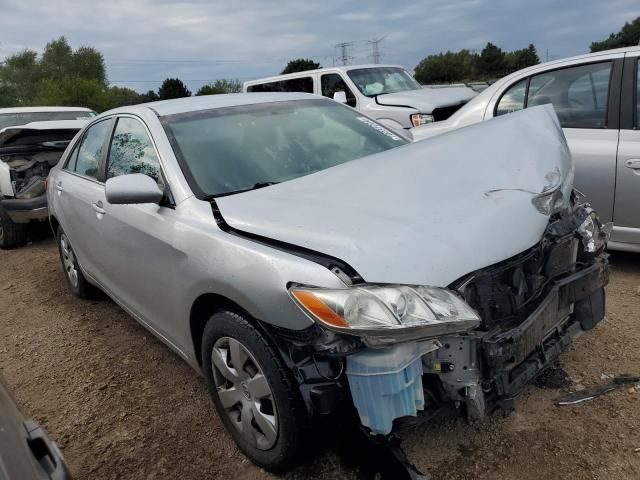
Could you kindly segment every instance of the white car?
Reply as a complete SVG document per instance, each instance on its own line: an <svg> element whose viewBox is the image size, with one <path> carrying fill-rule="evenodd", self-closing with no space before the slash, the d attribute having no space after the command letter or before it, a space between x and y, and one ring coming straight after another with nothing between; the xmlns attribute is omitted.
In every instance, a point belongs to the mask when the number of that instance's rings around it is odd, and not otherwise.
<svg viewBox="0 0 640 480"><path fill-rule="evenodd" d="M614 226L608 248L612 250L640 251L640 47L628 47L594 53L546 63L523 69L497 81L444 122L412 130L413 137L416 141L488 119L536 105L553 104L561 124L575 163L575 187L585 194L604 222L613 222ZM514 161L518 161L519 152L514 150Z"/></svg>
<svg viewBox="0 0 640 480"><path fill-rule="evenodd" d="M87 122L89 118L82 120L63 120L34 122L23 125L7 127L0 130L0 248L7 249L18 247L26 241L28 223L36 221L47 221L48 215L46 192L46 180L49 172L58 162L69 142Z"/></svg>
<svg viewBox="0 0 640 480"><path fill-rule="evenodd" d="M331 98L354 108L374 118L384 125L397 131L444 120L478 94L465 86L455 86L444 88L422 87L403 67L395 65L349 65L313 70L248 81L243 84L243 92L296 92L311 93Z"/></svg>

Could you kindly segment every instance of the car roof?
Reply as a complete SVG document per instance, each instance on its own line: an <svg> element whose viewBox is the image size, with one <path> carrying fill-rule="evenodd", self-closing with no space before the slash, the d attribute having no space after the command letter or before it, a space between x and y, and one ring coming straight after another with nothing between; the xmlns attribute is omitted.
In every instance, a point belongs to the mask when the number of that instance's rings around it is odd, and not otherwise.
<svg viewBox="0 0 640 480"><path fill-rule="evenodd" d="M70 107L48 106L37 106L33 107L20 107L0 108L0 114L17 113L45 112L66 112L70 111L75 112L79 111L88 112L92 112L92 110L84 107Z"/></svg>
<svg viewBox="0 0 640 480"><path fill-rule="evenodd" d="M244 82L245 85L249 85L257 83L262 83L284 79L295 78L302 76L329 71L338 71L345 72L356 69L377 68L405 68L400 65L388 64L359 64L357 65L335 66L297 72L253 79Z"/></svg>
<svg viewBox="0 0 640 480"><path fill-rule="evenodd" d="M615 49L604 50L591 53L578 55L570 57L562 58L545 62L521 69L498 80L498 81L525 73L531 71L536 71L543 67L557 65L579 60L587 60L605 55L619 53L640 52L640 46L629 46Z"/></svg>
<svg viewBox="0 0 640 480"><path fill-rule="evenodd" d="M117 108L104 113L101 116L113 114L128 113L138 113L142 110L146 109L151 110L157 115L161 117L171 115L212 109L257 104L285 101L316 99L324 99L328 101L333 101L323 97L315 95L303 93L283 93L269 92L267 93L249 93L206 95L159 101Z"/></svg>

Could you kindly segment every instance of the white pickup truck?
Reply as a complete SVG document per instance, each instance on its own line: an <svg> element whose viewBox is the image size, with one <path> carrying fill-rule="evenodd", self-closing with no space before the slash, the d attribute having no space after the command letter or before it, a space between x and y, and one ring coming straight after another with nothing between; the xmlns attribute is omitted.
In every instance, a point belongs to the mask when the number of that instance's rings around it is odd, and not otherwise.
<svg viewBox="0 0 640 480"><path fill-rule="evenodd" d="M302 92L320 95L331 98L348 105L376 119L387 127L397 130L414 128L430 123L446 119L475 96L476 92L466 86L456 86L444 88L422 87L403 67L395 65L350 65L313 70L248 81L243 84L243 92Z"/></svg>

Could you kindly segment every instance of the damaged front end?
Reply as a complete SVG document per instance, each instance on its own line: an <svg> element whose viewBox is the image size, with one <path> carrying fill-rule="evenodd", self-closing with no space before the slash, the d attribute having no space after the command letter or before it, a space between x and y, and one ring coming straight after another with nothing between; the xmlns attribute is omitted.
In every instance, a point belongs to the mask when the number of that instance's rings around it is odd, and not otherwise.
<svg viewBox="0 0 640 480"><path fill-rule="evenodd" d="M86 122L73 120L71 121L56 121L36 122L23 126L9 127L0 131L0 201L3 209L11 221L16 224L27 223L34 220L42 221L47 219L46 180L49 172L58 162L69 142Z"/></svg>
<svg viewBox="0 0 640 480"><path fill-rule="evenodd" d="M423 423L445 412L479 419L499 408L510 410L515 396L547 367L553 364L578 334L591 329L604 317L604 287L608 281L608 261L604 248L611 226L601 225L593 210L574 196L571 207L552 215L543 237L538 244L521 254L464 276L444 289L417 287L356 284L344 292L291 286L290 293L298 304L317 324L296 336L270 328L270 332L298 381L309 411L315 419L345 411L357 411L357 429L368 449L375 448L383 462L375 468L387 471L389 478L419 478L417 472L403 455L393 430L398 420L405 424ZM394 332L394 321L403 327Z"/></svg>

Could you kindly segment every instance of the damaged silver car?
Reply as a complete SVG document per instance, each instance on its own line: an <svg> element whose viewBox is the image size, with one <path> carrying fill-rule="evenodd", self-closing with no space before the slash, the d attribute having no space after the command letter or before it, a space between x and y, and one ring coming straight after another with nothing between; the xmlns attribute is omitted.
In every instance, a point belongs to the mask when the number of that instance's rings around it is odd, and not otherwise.
<svg viewBox="0 0 640 480"><path fill-rule="evenodd" d="M33 122L25 125L6 127L0 130L0 249L10 249L21 245L27 240L27 227L29 223L46 221L48 217L45 184L50 169L57 164L70 141L88 121L86 120L59 120ZM0 123L8 120L0 114Z"/></svg>
<svg viewBox="0 0 640 480"><path fill-rule="evenodd" d="M252 462L272 471L285 471L310 450L310 432L320 427L356 431L369 452L367 462L393 478L417 476L394 440L394 426L407 419L428 419L449 407L462 416L480 417L509 406L520 390L555 360L577 334L594 327L603 317L608 265L604 249L608 229L586 202L572 191L573 167L565 140L552 107L533 108L414 144L374 120L336 102L303 94L255 94L181 99L122 108L102 114L83 130L51 173L48 192L50 220L58 240L63 268L73 294L83 298L99 287L206 377L216 407L229 433Z"/></svg>

